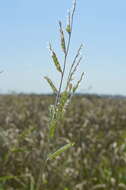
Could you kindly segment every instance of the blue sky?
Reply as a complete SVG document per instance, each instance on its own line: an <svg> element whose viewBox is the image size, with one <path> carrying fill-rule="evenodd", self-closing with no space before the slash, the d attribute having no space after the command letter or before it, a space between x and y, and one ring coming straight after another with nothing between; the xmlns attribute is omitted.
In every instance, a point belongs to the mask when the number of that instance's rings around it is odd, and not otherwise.
<svg viewBox="0 0 126 190"><path fill-rule="evenodd" d="M42 77L46 75L52 78L56 85L58 85L59 77L58 73L56 72L51 60L47 47L47 42L51 42L53 46L62 61L60 50L58 27L58 20L62 20L65 27L67 11L71 6L73 0L65 0L61 1L57 0L49 1L51 0L42 1L44 0L20 0L22 1L14 0L5 0L0 2L0 69L5 71L0 75L0 93L4 93L13 91L20 92L27 92L42 93L51 92L48 85ZM76 76L77 80L82 70L86 73L78 92L86 93L113 94L119 94L126 95L126 89L125 85L126 81L126 13L125 9L126 7L126 0L107 0L103 1L99 0L78 0L74 24L74 29L72 37L71 52L71 57L74 55L75 51L79 46L81 42L84 44L84 48L82 52L84 55L84 59Z"/></svg>

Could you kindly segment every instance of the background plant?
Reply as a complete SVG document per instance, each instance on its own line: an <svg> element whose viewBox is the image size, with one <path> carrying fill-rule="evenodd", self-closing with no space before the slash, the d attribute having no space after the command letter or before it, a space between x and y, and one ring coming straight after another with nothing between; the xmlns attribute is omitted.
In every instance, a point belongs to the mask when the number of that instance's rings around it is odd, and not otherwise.
<svg viewBox="0 0 126 190"><path fill-rule="evenodd" d="M64 143L75 142L75 145L67 151L63 153L54 160L49 162L42 176L44 190L73 190L108 189L108 190L115 189L126 189L126 132L125 128L126 118L126 98L100 97L91 95L74 96L64 120L62 129L57 131L59 138L55 138L55 147L61 147ZM40 163L45 160L44 152L48 146L47 138L48 118L48 111L47 107L55 101L54 96L30 95L25 95L12 95L0 96L0 164L1 168L0 173L0 182L4 189L10 190L11 189L16 190L29 189L34 185L37 180ZM4 175L8 176L8 180L7 177L3 179ZM50 144L50 149L52 148Z"/></svg>

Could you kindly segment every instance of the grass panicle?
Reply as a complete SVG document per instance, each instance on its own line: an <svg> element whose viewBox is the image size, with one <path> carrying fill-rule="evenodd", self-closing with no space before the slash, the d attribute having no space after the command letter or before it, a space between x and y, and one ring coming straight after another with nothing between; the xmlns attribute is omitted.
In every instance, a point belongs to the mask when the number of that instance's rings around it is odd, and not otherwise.
<svg viewBox="0 0 126 190"><path fill-rule="evenodd" d="M56 54L52 48L51 44L49 44L49 49L51 53L52 58L57 70L61 73L61 77L58 90L57 89L52 82L48 77L45 77L45 78L51 87L53 91L56 95L55 104L50 106L49 109L49 133L48 146L50 146L50 140L55 138L59 138L55 135L57 135L57 128L62 127L60 122L64 119L66 110L70 102L73 95L79 86L79 85L82 80L84 74L83 72L80 78L80 79L75 86L72 83L72 78L74 74L75 74L80 63L82 59L83 58L78 56L80 56L80 52L82 48L82 43L80 46L76 54L70 69L65 89L62 89L64 80L64 77L66 69L67 64L67 60L69 53L70 46L72 33L73 23L75 10L76 8L76 0L74 0L72 9L68 14L68 22L66 27L66 31L68 34L68 39L66 40L63 27L62 28L62 23L63 22L59 21L60 41L61 47L64 54L63 61L63 68L61 68L61 64L60 64ZM74 143L70 143L55 151L52 155L48 152L46 153L47 157L45 160L45 164L43 165L46 165L48 160L52 160L58 156L63 152L69 148L74 145ZM41 184L40 179L42 174L41 170L38 178L39 180L37 184L37 190L41 187Z"/></svg>
<svg viewBox="0 0 126 190"><path fill-rule="evenodd" d="M78 56L80 56L80 52L82 48L82 44L76 54L71 66L69 73L68 78L66 82L64 81L64 77L68 60L69 53L71 41L73 25L75 9L76 9L76 0L73 1L73 6L71 10L68 14L68 20L66 26L66 28L63 28L62 23L63 22L59 21L60 43L61 49L63 53L62 64L60 62L56 53L53 49L50 43L49 46L49 51L50 51L53 63L56 69L60 74L60 80L59 85L57 88L54 84L50 78L46 76L43 78L46 80L50 87L55 96L56 94L54 105L51 104L49 107L48 129L48 133L46 136L47 145L45 151L40 150L40 155L44 155L43 158L45 159L41 159L39 163L40 164L37 172L38 174L37 178L35 180L32 173L28 167L26 170L26 175L24 176L18 176L8 175L4 177L0 177L0 181L3 183L8 180L15 179L17 184L17 182L22 183L22 187L24 183L19 180L24 177L24 180L28 180L29 184L25 189L35 190L39 190L43 188L43 182L42 180L44 172L48 164L49 159L50 161L55 159L63 153L69 149L74 146L75 143L71 142L68 138L69 143L63 143L59 149L59 145L55 143L55 140L60 137L58 133L58 129L62 129L62 124L65 117L65 114L70 103L71 99L73 95L77 89L83 77L83 72L82 74L80 78L80 79L75 86L72 83L73 79L73 75L75 74L80 63L82 58ZM10 153L15 154L20 154L22 153L27 154L27 158L32 150L26 151L28 150L19 146L23 143L23 139L27 139L25 141L30 144L33 140L28 138L31 134L36 133L36 127L34 127L30 125L30 129L25 129L23 132L18 135L18 140L17 144L13 144L10 148ZM9 157L9 153L6 157L7 157L6 162L8 162ZM52 148L51 152L54 152L50 154L50 147L52 147ZM63 87L64 82L66 85L64 89ZM17 133L19 132L18 130Z"/></svg>

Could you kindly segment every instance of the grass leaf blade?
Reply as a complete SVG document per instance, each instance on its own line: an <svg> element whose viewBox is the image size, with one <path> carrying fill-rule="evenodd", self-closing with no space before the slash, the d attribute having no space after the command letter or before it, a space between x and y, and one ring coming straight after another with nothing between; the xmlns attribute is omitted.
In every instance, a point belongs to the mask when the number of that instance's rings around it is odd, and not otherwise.
<svg viewBox="0 0 126 190"><path fill-rule="evenodd" d="M71 147L74 146L75 143L69 143L65 145L59 149L55 152L51 154L50 153L48 157L47 160L51 160L54 159L62 153Z"/></svg>

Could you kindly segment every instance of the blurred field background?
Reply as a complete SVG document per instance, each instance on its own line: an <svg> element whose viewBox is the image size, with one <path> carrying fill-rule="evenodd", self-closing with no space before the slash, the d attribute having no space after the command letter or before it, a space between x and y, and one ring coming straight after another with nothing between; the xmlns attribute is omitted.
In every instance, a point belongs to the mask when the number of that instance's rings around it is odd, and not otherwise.
<svg viewBox="0 0 126 190"><path fill-rule="evenodd" d="M43 190L94 190L98 189L113 190L126 190L126 98L122 97L118 97L90 95L76 95L73 99L71 104L67 112L65 120L61 124L58 129L56 138L54 143L54 147L60 147L68 142L68 139L75 143L75 146L70 149L54 160L49 162L43 176ZM0 190L33 190L35 185L41 161L44 157L47 143L48 106L54 103L54 97L50 95L34 95L15 94L11 95L1 95L0 98ZM41 154L41 150L43 150L43 154Z"/></svg>

